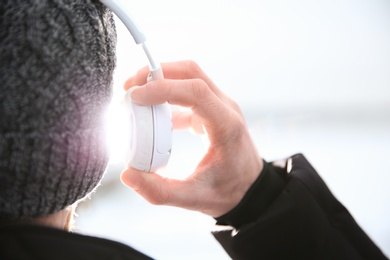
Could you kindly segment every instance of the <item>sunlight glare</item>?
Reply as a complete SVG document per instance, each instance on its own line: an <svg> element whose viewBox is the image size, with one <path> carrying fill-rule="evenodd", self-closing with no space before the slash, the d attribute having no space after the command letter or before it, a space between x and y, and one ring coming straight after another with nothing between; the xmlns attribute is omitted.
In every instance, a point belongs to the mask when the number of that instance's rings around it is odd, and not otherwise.
<svg viewBox="0 0 390 260"><path fill-rule="evenodd" d="M131 120L125 120L129 115L124 108L120 102L112 102L108 109L107 114L106 120L107 130L107 140L110 153L110 163L117 163L124 162L125 158L126 150L128 146L130 140L131 134Z"/></svg>

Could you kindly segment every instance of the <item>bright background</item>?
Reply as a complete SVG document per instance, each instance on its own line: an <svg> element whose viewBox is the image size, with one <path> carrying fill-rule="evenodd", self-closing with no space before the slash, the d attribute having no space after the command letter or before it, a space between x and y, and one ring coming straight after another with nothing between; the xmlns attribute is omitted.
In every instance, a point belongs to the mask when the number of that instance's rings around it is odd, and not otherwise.
<svg viewBox="0 0 390 260"><path fill-rule="evenodd" d="M283 158L299 152L303 152L337 197L350 211L360 225L385 253L390 256L390 79L390 0L297 0L293 1L281 0L201 0L193 1L165 0L123 1L146 33L151 50L160 61L195 60L224 92L235 99L242 108L260 153L267 160ZM119 182L119 175L124 165L118 162L118 153L114 152L112 163L102 185L90 200L83 203L78 211L77 225L80 232L112 239L128 244L158 259L229 259L210 233L214 226L214 219L199 213L168 207L150 205ZM117 20L118 40L118 66L115 77L116 103L123 96L121 87L126 78L148 63L141 48L136 46L123 25ZM182 177L189 173L201 156L204 148L200 139L186 132L175 133L172 158L166 171L166 175Z"/></svg>

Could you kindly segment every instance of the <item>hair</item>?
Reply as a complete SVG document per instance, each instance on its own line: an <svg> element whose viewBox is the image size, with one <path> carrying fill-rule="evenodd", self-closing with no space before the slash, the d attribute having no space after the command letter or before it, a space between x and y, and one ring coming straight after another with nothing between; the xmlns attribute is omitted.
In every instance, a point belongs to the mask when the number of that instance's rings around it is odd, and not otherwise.
<svg viewBox="0 0 390 260"><path fill-rule="evenodd" d="M83 198L96 188L106 170L109 156L105 141L104 115L112 95L113 74L116 63L115 53L116 35L112 13L97 0L2 0L0 4L0 157L0 219L22 219L48 215L61 210Z"/></svg>

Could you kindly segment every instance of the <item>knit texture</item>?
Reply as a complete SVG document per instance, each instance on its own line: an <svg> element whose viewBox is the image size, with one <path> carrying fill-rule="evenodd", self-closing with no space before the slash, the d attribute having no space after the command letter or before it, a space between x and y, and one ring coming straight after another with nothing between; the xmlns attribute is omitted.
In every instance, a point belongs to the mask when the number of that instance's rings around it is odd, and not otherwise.
<svg viewBox="0 0 390 260"><path fill-rule="evenodd" d="M116 35L112 13L98 1L87 0L4 0L0 2L0 170L0 219L21 219L47 215L58 211L85 197L98 185L106 169L108 161L108 151L105 141L104 113L112 97L112 77L116 61L115 54Z"/></svg>

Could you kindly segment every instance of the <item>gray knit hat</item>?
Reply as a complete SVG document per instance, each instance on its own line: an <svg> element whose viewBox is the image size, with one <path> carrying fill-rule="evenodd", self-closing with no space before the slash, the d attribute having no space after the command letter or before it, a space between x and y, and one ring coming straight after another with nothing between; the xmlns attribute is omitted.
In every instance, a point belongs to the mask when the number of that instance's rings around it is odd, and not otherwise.
<svg viewBox="0 0 390 260"><path fill-rule="evenodd" d="M103 121L103 116L112 96L112 78L115 65L115 52L116 36L112 14L99 1L87 0L1 0L0 5L0 175L0 219L21 219L47 215L58 211L86 196L98 185L107 167L108 159Z"/></svg>

